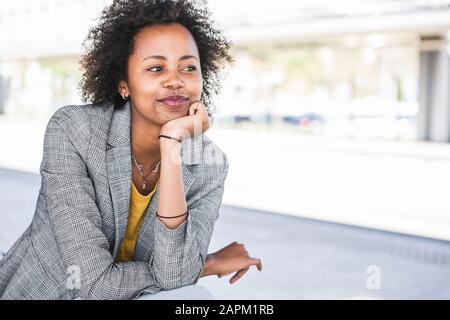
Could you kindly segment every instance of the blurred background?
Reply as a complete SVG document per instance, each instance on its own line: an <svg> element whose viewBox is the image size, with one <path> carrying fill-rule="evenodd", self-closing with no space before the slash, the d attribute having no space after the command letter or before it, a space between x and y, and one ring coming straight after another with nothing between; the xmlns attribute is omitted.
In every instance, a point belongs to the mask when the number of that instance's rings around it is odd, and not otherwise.
<svg viewBox="0 0 450 320"><path fill-rule="evenodd" d="M432 0L282 0L278 1L246 0L208 0L208 6L234 44L233 53L236 63L227 71L221 95L216 98L217 111L213 127L206 134L228 154L230 165L221 213L210 247L214 251L235 240L245 243L251 254L262 259L264 267L262 274L252 270L231 287L224 279L204 278L199 280L219 298L340 298L345 299L450 298L450 205L448 193L450 189L450 41L450 1ZM6 252L31 221L40 185L39 171L45 127L51 115L66 104L82 104L77 87L81 77L78 61L83 51L81 44L104 6L113 2L104 0L1 0L0 5L0 218L0 250Z"/></svg>

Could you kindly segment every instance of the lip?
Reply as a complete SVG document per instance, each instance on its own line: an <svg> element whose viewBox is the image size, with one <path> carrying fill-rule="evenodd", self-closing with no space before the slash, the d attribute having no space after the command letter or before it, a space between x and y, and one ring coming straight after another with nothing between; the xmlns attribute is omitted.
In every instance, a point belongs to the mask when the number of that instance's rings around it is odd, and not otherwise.
<svg viewBox="0 0 450 320"><path fill-rule="evenodd" d="M157 101L163 105L161 106L163 106L170 111L177 111L184 110L185 108L188 104L189 100L183 100L179 102L178 101L168 100L161 101L163 100L161 100Z"/></svg>
<svg viewBox="0 0 450 320"><path fill-rule="evenodd" d="M180 107L185 105L189 100L188 98L184 96L177 95L175 96L169 96L165 98L158 100L158 101L167 106L172 108L175 107Z"/></svg>

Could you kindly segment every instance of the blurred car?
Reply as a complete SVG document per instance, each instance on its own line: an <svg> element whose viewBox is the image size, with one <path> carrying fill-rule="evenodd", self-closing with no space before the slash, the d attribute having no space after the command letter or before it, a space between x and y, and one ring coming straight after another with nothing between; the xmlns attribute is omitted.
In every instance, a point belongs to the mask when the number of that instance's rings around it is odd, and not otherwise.
<svg viewBox="0 0 450 320"><path fill-rule="evenodd" d="M283 121L283 122L294 125L304 126L308 126L312 123L318 123L322 124L326 122L323 116L319 114L310 112L305 114L297 115L290 115L284 116L282 117Z"/></svg>

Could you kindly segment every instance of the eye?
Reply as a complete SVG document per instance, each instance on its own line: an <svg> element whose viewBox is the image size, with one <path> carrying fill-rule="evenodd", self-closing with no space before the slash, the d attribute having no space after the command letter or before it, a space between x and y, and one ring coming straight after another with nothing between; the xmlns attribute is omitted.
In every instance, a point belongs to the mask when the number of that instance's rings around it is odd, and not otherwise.
<svg viewBox="0 0 450 320"><path fill-rule="evenodd" d="M152 67L147 69L145 69L149 71L156 72L151 70L158 69L162 69L162 67L156 66L154 67Z"/></svg>
<svg viewBox="0 0 450 320"><path fill-rule="evenodd" d="M193 65L186 67L185 69L191 68L193 72L194 71L197 70L197 67Z"/></svg>

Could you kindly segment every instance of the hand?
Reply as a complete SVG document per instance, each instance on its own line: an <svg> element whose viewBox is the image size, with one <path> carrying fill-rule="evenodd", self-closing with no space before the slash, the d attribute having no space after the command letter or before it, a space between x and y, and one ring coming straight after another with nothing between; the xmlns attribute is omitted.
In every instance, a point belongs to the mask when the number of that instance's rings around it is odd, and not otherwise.
<svg viewBox="0 0 450 320"><path fill-rule="evenodd" d="M203 101L198 100L193 102L189 107L188 115L178 118L169 121L162 126L160 133L161 134L177 137L182 137L183 140L186 139L203 134L205 132L210 128L210 120L208 116L206 108L202 102Z"/></svg>
<svg viewBox="0 0 450 320"><path fill-rule="evenodd" d="M244 275L249 269L253 265L257 266L258 270L261 271L262 269L262 264L260 259L256 258L251 258L248 253L243 244L237 243L235 240L234 242L214 253L212 255L214 263L214 273L220 278L230 274L236 272L230 280L230 284L234 283Z"/></svg>

